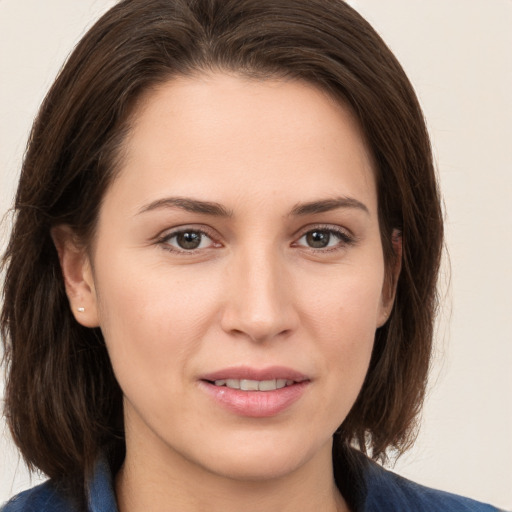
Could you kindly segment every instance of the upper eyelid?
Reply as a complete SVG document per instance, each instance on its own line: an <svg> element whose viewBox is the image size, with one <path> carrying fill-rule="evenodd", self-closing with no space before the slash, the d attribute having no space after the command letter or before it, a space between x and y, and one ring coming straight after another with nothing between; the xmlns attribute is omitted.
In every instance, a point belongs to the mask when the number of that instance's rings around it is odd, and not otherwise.
<svg viewBox="0 0 512 512"><path fill-rule="evenodd" d="M153 239L153 243L162 248L166 251L177 254L184 254L193 255L209 249L218 248L219 243L217 239L213 236L205 228L195 228L183 226L185 227L171 228L163 231ZM174 245L171 240L179 235L179 234L187 231L200 233L202 236L206 236L210 242L208 247L189 249L184 249Z"/></svg>
<svg viewBox="0 0 512 512"><path fill-rule="evenodd" d="M213 228L205 225L190 225L184 224L175 227L162 230L154 239L158 241L165 241L183 232L190 231L198 232L208 237L214 242L220 243L219 241L222 237L218 235ZM344 234L355 241L358 239L351 230L343 226L333 224L319 223L314 223L302 227L294 232L292 235L294 244L296 242L301 238L308 233L315 230L322 230L329 231L335 234Z"/></svg>
<svg viewBox="0 0 512 512"><path fill-rule="evenodd" d="M316 223L318 224L311 224L303 227L297 230L294 234L295 237L301 237L311 231L317 230L321 230L330 231L336 233L343 233L352 238L356 238L354 233L349 229L343 226L332 224Z"/></svg>
<svg viewBox="0 0 512 512"><path fill-rule="evenodd" d="M171 238L181 233L189 231L198 232L202 234L207 236L213 240L217 239L216 238L212 231L212 229L202 225L197 226L189 225L184 225L166 229L161 231L155 238L157 240L161 240Z"/></svg>
<svg viewBox="0 0 512 512"><path fill-rule="evenodd" d="M188 255L191 256L199 254L203 251L214 248L219 243L206 229L200 228L185 227L178 228L172 228L161 232L155 239L156 244L168 252L176 254ZM208 247L189 249L184 249L171 244L170 241L181 233L188 232L186 231L199 233L203 236L206 236L212 244Z"/></svg>
<svg viewBox="0 0 512 512"><path fill-rule="evenodd" d="M321 226L311 227L302 232L299 236L296 236L292 245L315 253L326 254L338 251L357 244L359 240L350 230L337 225L336 226L330 225L332 226ZM316 230L321 231L327 231L335 235L340 242L333 247L328 247L316 248L301 244L298 242L309 233Z"/></svg>

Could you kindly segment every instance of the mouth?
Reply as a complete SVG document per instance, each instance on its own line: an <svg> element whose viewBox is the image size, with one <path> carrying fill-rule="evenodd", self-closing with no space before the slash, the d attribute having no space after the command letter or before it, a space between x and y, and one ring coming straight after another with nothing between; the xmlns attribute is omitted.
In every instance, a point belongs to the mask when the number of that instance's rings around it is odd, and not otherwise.
<svg viewBox="0 0 512 512"><path fill-rule="evenodd" d="M306 375L291 368L280 366L273 366L260 369L246 366L236 366L213 372L200 377L201 380L217 387L224 387L235 390L250 391L275 391L299 383L310 380Z"/></svg>
<svg viewBox="0 0 512 512"><path fill-rule="evenodd" d="M200 377L201 388L220 406L235 414L248 417L257 418L276 416L289 408L303 396L311 382L310 378L292 369L283 367L272 367L264 369L256 369L242 366L219 371Z"/></svg>
<svg viewBox="0 0 512 512"><path fill-rule="evenodd" d="M290 379L278 379L262 380L240 379L221 379L213 381L206 381L218 387L225 387L236 390L249 391L274 391L295 384L297 381Z"/></svg>

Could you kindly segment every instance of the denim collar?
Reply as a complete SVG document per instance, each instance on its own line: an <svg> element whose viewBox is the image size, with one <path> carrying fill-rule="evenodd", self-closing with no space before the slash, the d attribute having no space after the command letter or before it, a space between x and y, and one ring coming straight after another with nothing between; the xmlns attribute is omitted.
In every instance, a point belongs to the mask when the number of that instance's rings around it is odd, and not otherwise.
<svg viewBox="0 0 512 512"><path fill-rule="evenodd" d="M115 496L112 472L109 462L105 456L101 456L96 462L93 474L87 485L87 500L89 512L118 512Z"/></svg>
<svg viewBox="0 0 512 512"><path fill-rule="evenodd" d="M351 507L356 512L408 512L412 510L426 512L484 512L499 512L498 508L459 496L421 486L383 468L369 459L359 452L353 451L359 461L359 471L346 473L349 482L355 483L359 480L358 485L352 486ZM113 480L113 473L107 457L103 455L97 460L92 477L89 481L86 488L87 496L88 512L118 512L115 496Z"/></svg>

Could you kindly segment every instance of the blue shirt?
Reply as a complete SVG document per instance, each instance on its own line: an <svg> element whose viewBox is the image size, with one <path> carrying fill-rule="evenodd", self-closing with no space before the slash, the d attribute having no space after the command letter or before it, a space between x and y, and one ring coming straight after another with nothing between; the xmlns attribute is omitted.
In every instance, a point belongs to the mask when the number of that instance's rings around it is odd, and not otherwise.
<svg viewBox="0 0 512 512"><path fill-rule="evenodd" d="M424 487L384 469L368 459L364 465L363 477L364 483L360 486L356 500L358 504L354 512L500 512L495 507L453 494ZM79 512L79 510L51 480L12 498L0 511L1 512ZM96 465L94 473L87 486L87 512L118 512L114 493L112 472L105 458L101 458Z"/></svg>

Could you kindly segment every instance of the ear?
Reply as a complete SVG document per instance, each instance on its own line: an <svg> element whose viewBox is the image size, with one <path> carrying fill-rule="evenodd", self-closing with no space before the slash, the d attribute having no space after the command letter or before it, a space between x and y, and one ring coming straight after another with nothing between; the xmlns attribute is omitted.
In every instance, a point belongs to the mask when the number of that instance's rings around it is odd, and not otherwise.
<svg viewBox="0 0 512 512"><path fill-rule="evenodd" d="M85 327L99 327L98 315L97 298L90 259L84 247L80 245L74 232L67 224L54 227L51 231L51 235L57 250L66 290L72 312L78 322Z"/></svg>
<svg viewBox="0 0 512 512"><path fill-rule="evenodd" d="M392 248L394 253L392 265L386 272L381 298L380 312L377 327L380 327L384 325L388 319L391 313L395 299L398 280L400 274L402 263L402 236L401 231L397 229L393 229L391 237L392 237Z"/></svg>

